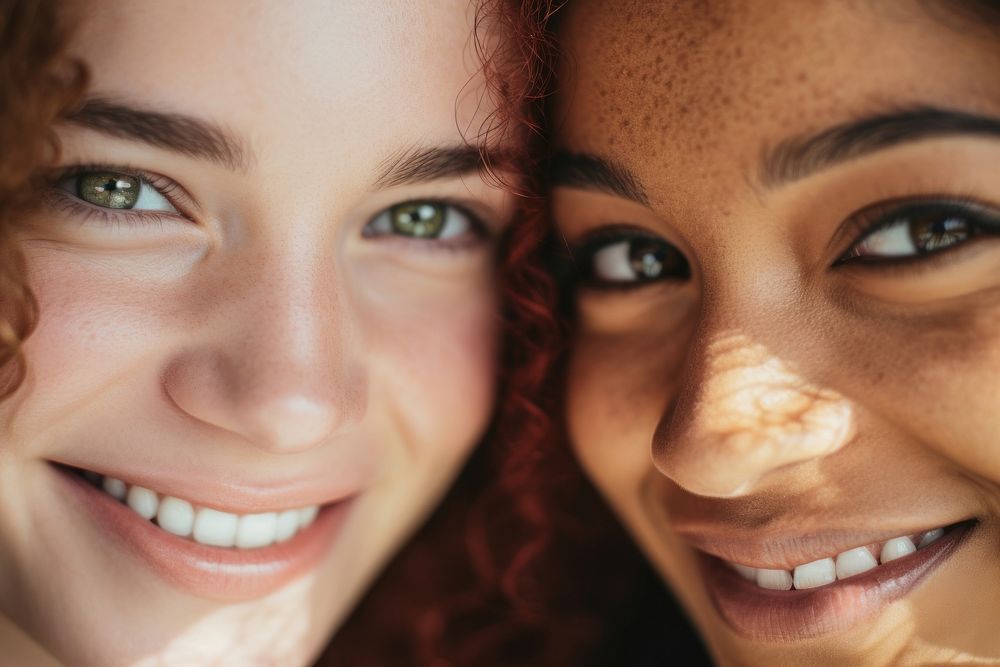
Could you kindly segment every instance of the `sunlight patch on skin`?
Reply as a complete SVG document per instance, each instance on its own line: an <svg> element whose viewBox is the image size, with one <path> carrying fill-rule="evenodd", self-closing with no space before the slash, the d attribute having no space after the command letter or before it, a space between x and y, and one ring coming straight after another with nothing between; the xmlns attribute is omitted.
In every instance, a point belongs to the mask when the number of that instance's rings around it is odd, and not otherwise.
<svg viewBox="0 0 1000 667"><path fill-rule="evenodd" d="M315 585L315 578L308 575L267 601L256 601L252 604L227 607L204 616L187 628L157 655L137 662L135 667L187 667L229 664L259 664L263 656L268 656L268 660L280 659L281 664L306 664L316 641L310 641L311 613L300 603L306 590ZM230 632L220 632L220 628L232 628ZM222 663L219 656L225 656Z"/></svg>
<svg viewBox="0 0 1000 667"><path fill-rule="evenodd" d="M827 456L844 446L855 434L855 422L851 404L835 391L809 383L766 348L742 334L728 334L710 343L705 354L704 381L692 417L682 428L684 436L700 443L697 448L683 447L681 453L673 453L668 439L664 446L666 459L687 468L685 479L703 480L701 492L711 495L732 495L744 492L766 473L786 465ZM721 457L741 461L739 466L713 465Z"/></svg>

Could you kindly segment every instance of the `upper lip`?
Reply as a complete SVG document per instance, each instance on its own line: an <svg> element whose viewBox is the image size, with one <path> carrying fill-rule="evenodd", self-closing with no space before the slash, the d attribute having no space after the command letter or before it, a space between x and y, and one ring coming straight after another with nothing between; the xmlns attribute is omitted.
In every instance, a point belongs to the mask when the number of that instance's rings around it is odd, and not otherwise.
<svg viewBox="0 0 1000 667"><path fill-rule="evenodd" d="M94 472L153 490L159 493L187 500L195 505L238 514L246 514L285 510L316 505L323 505L346 500L358 494L364 486L364 480L333 471L317 476L316 471L293 477L268 476L252 480L230 476L208 474L204 471L185 471L169 466L154 471L147 467L99 465L75 460L51 459L52 463Z"/></svg>

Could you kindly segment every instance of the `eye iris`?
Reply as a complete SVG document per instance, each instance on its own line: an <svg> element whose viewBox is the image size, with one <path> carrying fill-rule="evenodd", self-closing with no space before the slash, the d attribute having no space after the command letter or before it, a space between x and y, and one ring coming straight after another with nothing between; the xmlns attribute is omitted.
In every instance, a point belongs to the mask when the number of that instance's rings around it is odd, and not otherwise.
<svg viewBox="0 0 1000 667"><path fill-rule="evenodd" d="M689 277L687 264L682 255L670 246L656 239L632 240L629 249L629 263L636 276L643 280L655 280L667 274L681 278Z"/></svg>
<svg viewBox="0 0 1000 667"><path fill-rule="evenodd" d="M390 216L393 229L396 233L417 238L434 238L438 236L443 228L445 217L445 206L423 202L397 205L391 209Z"/></svg>
<svg viewBox="0 0 1000 667"><path fill-rule="evenodd" d="M967 240L972 234L972 229L967 220L953 215L949 216L938 215L915 220L911 225L911 235L915 246L922 252L927 253L946 248Z"/></svg>
<svg viewBox="0 0 1000 667"><path fill-rule="evenodd" d="M131 209L136 203L139 197L140 183L139 179L128 175L105 172L96 172L80 175L78 182L78 196L85 201L101 207L117 209Z"/></svg>

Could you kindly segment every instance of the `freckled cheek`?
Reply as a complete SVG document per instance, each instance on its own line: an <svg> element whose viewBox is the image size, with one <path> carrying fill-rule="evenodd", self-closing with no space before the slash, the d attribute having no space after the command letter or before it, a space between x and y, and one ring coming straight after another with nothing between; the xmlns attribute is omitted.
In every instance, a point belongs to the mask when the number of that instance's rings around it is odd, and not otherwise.
<svg viewBox="0 0 1000 667"><path fill-rule="evenodd" d="M954 336L952 345L934 344L935 337L925 335L924 342L914 339L878 347L882 354L866 353L866 361L857 374L858 380L870 379L866 386L855 382L853 397L867 409L891 421L922 447L933 449L967 472L1000 484L1000 337L996 330L980 331L978 327Z"/></svg>

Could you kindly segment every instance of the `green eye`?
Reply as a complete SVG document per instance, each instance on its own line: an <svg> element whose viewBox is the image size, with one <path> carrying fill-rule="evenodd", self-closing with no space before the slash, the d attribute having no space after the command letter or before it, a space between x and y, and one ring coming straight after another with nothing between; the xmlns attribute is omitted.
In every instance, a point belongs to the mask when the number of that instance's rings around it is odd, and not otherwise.
<svg viewBox="0 0 1000 667"><path fill-rule="evenodd" d="M136 204L140 196L141 181L135 177L113 172L92 172L79 175L77 182L77 196L87 202L101 207L115 209L132 209Z"/></svg>
<svg viewBox="0 0 1000 667"><path fill-rule="evenodd" d="M428 202L412 202L393 206L389 211L390 222L393 232L400 235L423 239L436 238L440 235L446 220L446 209L444 205Z"/></svg>

